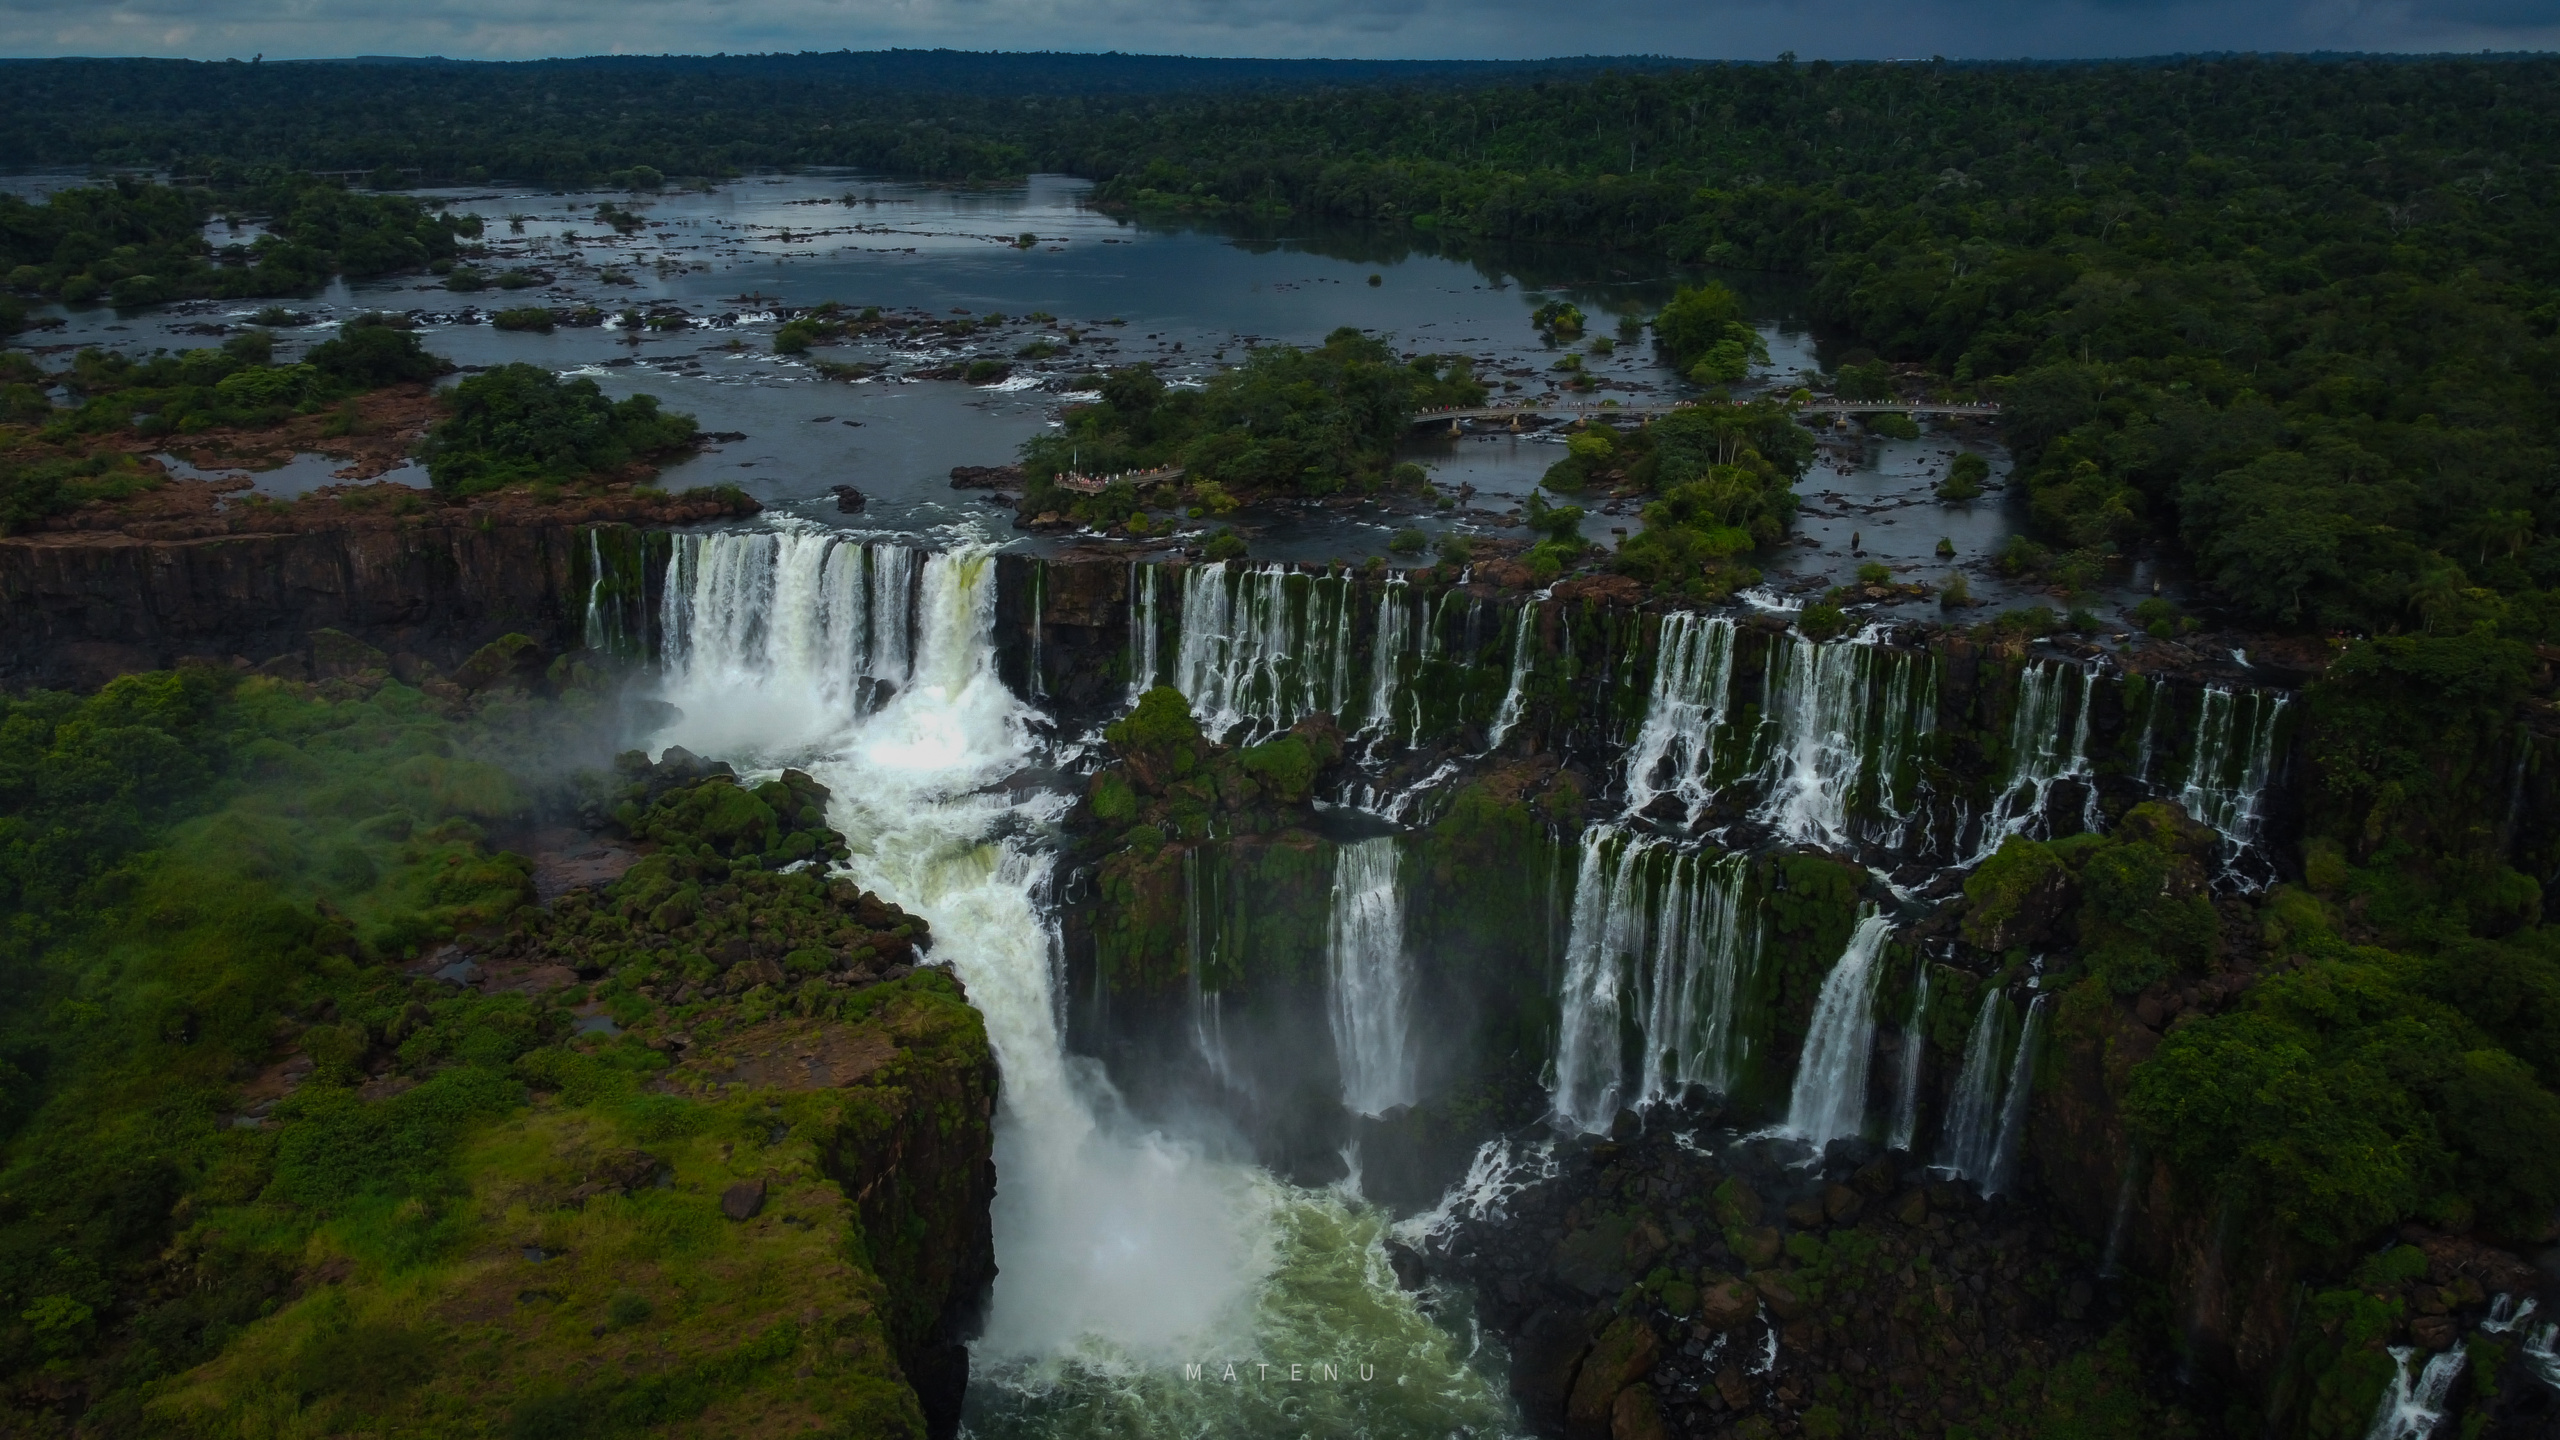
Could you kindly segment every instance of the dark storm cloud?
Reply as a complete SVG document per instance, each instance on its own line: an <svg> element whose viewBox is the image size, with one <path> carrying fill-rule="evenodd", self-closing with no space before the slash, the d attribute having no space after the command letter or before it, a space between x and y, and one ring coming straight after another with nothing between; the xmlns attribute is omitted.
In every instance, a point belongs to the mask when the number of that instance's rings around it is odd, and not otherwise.
<svg viewBox="0 0 2560 1440"><path fill-rule="evenodd" d="M1561 5L1552 0L0 0L0 51L15 55L140 54L190 56L420 54L507 59L543 55L948 46L969 49L1115 49L1156 53L1509 58L1592 53L1646 53L1762 59L1790 49L1808 58L2107 56L2206 50L2451 50L2560 48L2560 0L2066 0L1706 0L1625 0L1607 7Z"/></svg>

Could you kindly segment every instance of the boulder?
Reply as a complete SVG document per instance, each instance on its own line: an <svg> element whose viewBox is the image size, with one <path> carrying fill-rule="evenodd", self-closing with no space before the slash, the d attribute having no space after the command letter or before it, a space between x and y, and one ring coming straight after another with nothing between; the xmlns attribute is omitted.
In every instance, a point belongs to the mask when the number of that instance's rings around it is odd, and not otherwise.
<svg viewBox="0 0 2560 1440"><path fill-rule="evenodd" d="M721 1197L720 1206L723 1214L732 1220L742 1222L753 1218L762 1211L768 1187L763 1179L738 1182L727 1188Z"/></svg>
<svg viewBox="0 0 2560 1440"><path fill-rule="evenodd" d="M1669 1433L1663 1419L1657 1397L1650 1385L1639 1383L1620 1391L1612 1410L1610 1433L1611 1440L1669 1440Z"/></svg>
<svg viewBox="0 0 2560 1440"><path fill-rule="evenodd" d="M1735 1277L1710 1274L1702 1279L1698 1303L1699 1323L1715 1332L1730 1333L1740 1329L1757 1315L1760 1302L1756 1289Z"/></svg>
<svg viewBox="0 0 2560 1440"><path fill-rule="evenodd" d="M1514 1340L1510 1387L1532 1429L1551 1434L1561 1423L1584 1356L1591 1346L1592 1333L1589 1322L1581 1312L1550 1306L1531 1315Z"/></svg>
<svg viewBox="0 0 2560 1440"><path fill-rule="evenodd" d="M1649 1374L1659 1356L1659 1339L1648 1322L1639 1316L1622 1317L1605 1329L1583 1359L1566 1408L1566 1434L1569 1440L1609 1440L1619 1393Z"/></svg>

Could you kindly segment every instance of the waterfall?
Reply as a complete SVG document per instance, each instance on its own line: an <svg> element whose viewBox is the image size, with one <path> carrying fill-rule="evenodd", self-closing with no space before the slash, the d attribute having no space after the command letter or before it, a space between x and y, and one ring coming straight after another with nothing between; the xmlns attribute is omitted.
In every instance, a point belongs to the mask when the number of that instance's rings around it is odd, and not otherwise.
<svg viewBox="0 0 2560 1440"><path fill-rule="evenodd" d="M1185 912L1187 988L1195 1048L1213 1076L1222 1084L1233 1086L1236 1080L1228 1056L1222 1021L1222 991L1207 990L1204 976L1214 955L1214 926L1209 923L1209 908L1202 903L1200 873L1201 850L1197 846L1184 849Z"/></svg>
<svg viewBox="0 0 2560 1440"><path fill-rule="evenodd" d="M1880 644L1881 628L1872 627L1852 641L1819 645L1788 634L1774 640L1764 683L1762 726L1771 744L1762 772L1766 793L1754 816L1787 840L1838 849L1852 848L1867 830L1891 849L1903 847L1919 810L1919 788L1900 773L1915 744L1936 731L1937 681L1934 659L1890 649ZM1872 819L1890 823L1890 832L1877 832ZM1872 767L1872 790L1861 793Z"/></svg>
<svg viewBox="0 0 2560 1440"><path fill-rule="evenodd" d="M1346 1107L1374 1116L1415 1099L1415 1065L1409 1047L1413 968L1405 943L1399 850L1393 837L1377 837L1338 847L1329 932L1330 1016Z"/></svg>
<svg viewBox="0 0 2560 1440"><path fill-rule="evenodd" d="M1919 1094L1925 1038L1924 1034L1931 979L1931 965L1924 955L1918 961L1914 1000L1904 1032L1895 1114L1888 1147L1908 1153L1912 1151L1916 1136Z"/></svg>
<svg viewBox="0 0 2560 1440"><path fill-rule="evenodd" d="M1666 792L1681 796L1693 820L1709 799L1719 733L1726 720L1734 655L1735 626L1729 618L1675 611L1663 617L1658 634L1654 672L1643 724L1629 754L1626 771L1627 813L1640 813Z"/></svg>
<svg viewBox="0 0 2560 1440"><path fill-rule="evenodd" d="M1188 1140L1138 1128L1096 1064L1067 1055L1056 995L1063 957L1046 887L1056 868L1046 838L1074 801L1060 791L997 784L1047 757L1031 712L996 673L994 564L986 549L922 556L787 531L679 537L669 585L669 647L660 691L684 716L650 740L727 757L744 769L798 764L832 790L830 817L853 852L839 873L920 915L933 929L932 959L956 970L983 1020L1003 1077L995 1126L997 1276L974 1356L970 1403L996 1433L1279 1433L1283 1400L1312 1433L1412 1433L1455 1425L1490 1434L1504 1413L1497 1391L1466 1363L1464 1344L1424 1317L1375 1255L1387 1220L1330 1192L1287 1187L1259 1168L1214 1159ZM1178 1360L1323 1352L1361 1361L1393 1358L1415 1384L1304 1392L1230 1387L1209 1400L1175 1380ZM775 640L819 621L862 665L887 664L872 648L882 637L912 635L896 687L866 704L821 704L843 690L843 651ZM837 608L852 581L883 608L858 626Z"/></svg>
<svg viewBox="0 0 2560 1440"><path fill-rule="evenodd" d="M1138 697L1159 683L1160 667L1159 658L1160 636L1159 603L1160 566L1134 560L1131 564L1132 654L1130 701L1134 705Z"/></svg>
<svg viewBox="0 0 2560 1440"><path fill-rule="evenodd" d="M2258 840L2262 818L2260 809L2273 765L2279 720L2288 703L2285 694L2265 691L2235 692L2223 687L2207 687L2200 704L2191 762L2179 799L2191 818L2215 828L2235 849L2251 846Z"/></svg>
<svg viewBox="0 0 2560 1440"><path fill-rule="evenodd" d="M2138 1151L2128 1157L2125 1163L2097 1274L2102 1279L2114 1279L2122 1274L2121 1258L2123 1245L2132 1210L2139 1164Z"/></svg>
<svg viewBox="0 0 2560 1440"><path fill-rule="evenodd" d="M1403 662L1411 644L1412 623L1405 602L1407 583L1401 576L1394 576L1382 587L1377 613L1363 733L1382 741L1393 731L1395 703L1400 692Z"/></svg>
<svg viewBox="0 0 2560 1440"><path fill-rule="evenodd" d="M1750 868L1746 856L1683 850L1669 841L1635 837L1606 825L1586 829L1565 956L1554 1100L1557 1117L1587 1130L1604 1128L1623 1104L1648 1105L1677 1098L1692 1083L1730 1092L1747 1045L1733 1034L1738 998L1758 949L1758 920L1742 905ZM1626 1054L1624 1027L1632 1016L1636 1052Z"/></svg>
<svg viewBox="0 0 2560 1440"><path fill-rule="evenodd" d="M676 691L701 698L705 713L734 728L735 743L723 736L712 741L715 751L766 743L783 734L803 743L840 728L845 716L871 713L909 682L913 673L914 580L919 552L899 546L866 544L816 530L676 536L662 600L664 663Z"/></svg>
<svg viewBox="0 0 2560 1440"><path fill-rule="evenodd" d="M1986 987L1976 1020L1970 1032L1940 1141L1936 1167L1954 1178L1982 1181L1990 1174L1996 1150L2000 1105L2001 1056L2007 1006L2003 993L1996 985Z"/></svg>
<svg viewBox="0 0 2560 1440"><path fill-rule="evenodd" d="M2086 779L2091 774L2086 752L2094 677L2078 666L2056 663L2029 664L2021 673L2018 699L2008 734L2008 759L1998 792L1986 817L1975 860L1987 859L2007 836L2024 834L2043 817L2047 797L2054 783L2065 778ZM2096 820L2093 806L2087 820Z"/></svg>
<svg viewBox="0 0 2560 1440"><path fill-rule="evenodd" d="M1851 807L1866 755L1869 659L1876 647L1865 643L1818 644L1788 635L1776 639L1768 662L1763 717L1775 736L1769 775L1770 789L1757 814L1787 840L1841 850L1851 845Z"/></svg>
<svg viewBox="0 0 2560 1440"><path fill-rule="evenodd" d="M1789 1105L1784 1131L1820 1150L1832 1139L1858 1134L1863 1129L1874 1030L1873 1001L1880 957L1893 927L1887 917L1870 909L1864 911L1841 957L1826 978L1819 993Z"/></svg>
<svg viewBox="0 0 2560 1440"><path fill-rule="evenodd" d="M1312 712L1338 712L1348 690L1349 639L1345 581L1302 575L1278 564L1233 571L1224 561L1186 569L1173 677L1210 735L1224 735L1242 726L1251 735L1283 729Z"/></svg>
<svg viewBox="0 0 2560 1440"><path fill-rule="evenodd" d="M606 565L601 547L600 530L592 527L586 532L589 541L591 577L583 630L583 643L587 650L603 651L614 647L620 639L618 614L608 615L606 608Z"/></svg>
<svg viewBox="0 0 2560 1440"><path fill-rule="evenodd" d="M2467 1361L2468 1349L2459 1345L2431 1357L2413 1382L2409 1366L2416 1353L2414 1347L2394 1346L2388 1350L2395 1364L2395 1375L2381 1400L2367 1434L2367 1440L2427 1440L2444 1420L2451 1392Z"/></svg>
<svg viewBox="0 0 2560 1440"><path fill-rule="evenodd" d="M1637 867L1622 863L1617 854L1624 836L1608 826L1592 825L1583 833L1559 1003L1559 1027L1552 1101L1558 1119L1590 1131L1607 1127L1620 1105L1623 1087L1620 1023L1623 985L1621 957L1631 951L1643 920Z"/></svg>
<svg viewBox="0 0 2560 1440"><path fill-rule="evenodd" d="M1745 856L1674 853L1662 887L1651 939L1638 970L1648 982L1643 1016L1639 1099L1648 1104L1677 1098L1691 1083L1729 1092L1734 1083L1732 1034L1737 984L1757 949L1757 917L1744 918L1742 900L1749 869Z"/></svg>
<svg viewBox="0 0 2560 1440"><path fill-rule="evenodd" d="M2026 1138L2025 1131L2031 1104L2040 1020L2051 997L2039 996L2029 1004L2008 1077L1998 1133L1983 1191L1987 1197L2007 1192Z"/></svg>
<svg viewBox="0 0 2560 1440"><path fill-rule="evenodd" d="M1524 707L1525 688L1531 666L1538 617L1536 602L1522 604L1514 613L1516 625L1506 693L1488 730L1486 754L1497 752L1520 718Z"/></svg>

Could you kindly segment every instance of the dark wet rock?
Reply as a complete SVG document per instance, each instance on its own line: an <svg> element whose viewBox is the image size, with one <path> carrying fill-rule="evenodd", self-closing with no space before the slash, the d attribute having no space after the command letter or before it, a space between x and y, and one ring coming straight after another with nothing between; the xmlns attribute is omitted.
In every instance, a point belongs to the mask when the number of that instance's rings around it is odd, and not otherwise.
<svg viewBox="0 0 2560 1440"><path fill-rule="evenodd" d="M725 1190L720 1201L721 1212L733 1221L744 1221L753 1218L761 1212L766 1198L767 1186L763 1179L738 1182Z"/></svg>
<svg viewBox="0 0 2560 1440"><path fill-rule="evenodd" d="M848 484L832 486L829 492L834 496L837 510L842 513L859 513L867 507L867 496L857 488Z"/></svg>
<svg viewBox="0 0 2560 1440"><path fill-rule="evenodd" d="M1518 1330L1513 1340L1512 1394L1519 1401L1524 1419L1540 1434L1560 1432L1583 1357L1592 1345L1593 1333L1588 1317L1578 1310L1557 1306L1536 1311Z"/></svg>
<svg viewBox="0 0 2560 1440"><path fill-rule="evenodd" d="M1651 1373L1660 1353L1660 1340L1648 1320L1633 1316L1618 1319L1604 1330L1581 1363L1566 1408L1565 1433L1569 1440L1607 1440L1620 1392Z"/></svg>

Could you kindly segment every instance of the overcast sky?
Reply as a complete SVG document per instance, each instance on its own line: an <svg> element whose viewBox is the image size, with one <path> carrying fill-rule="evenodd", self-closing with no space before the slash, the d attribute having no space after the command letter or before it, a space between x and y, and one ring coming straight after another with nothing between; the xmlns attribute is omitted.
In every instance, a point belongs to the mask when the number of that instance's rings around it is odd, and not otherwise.
<svg viewBox="0 0 2560 1440"><path fill-rule="evenodd" d="M1709 58L1769 58L1786 49L1810 58L2125 56L2208 50L2454 51L2560 49L2560 0L1800 0L1626 0L1582 7L1545 0L0 0L0 53L16 56L127 55L289 58L384 54L506 59L610 53L873 49L897 46L1306 57L1501 58L1647 53Z"/></svg>

